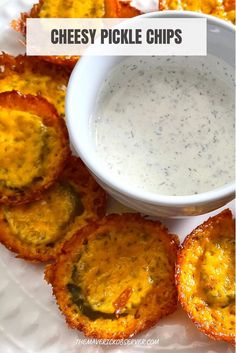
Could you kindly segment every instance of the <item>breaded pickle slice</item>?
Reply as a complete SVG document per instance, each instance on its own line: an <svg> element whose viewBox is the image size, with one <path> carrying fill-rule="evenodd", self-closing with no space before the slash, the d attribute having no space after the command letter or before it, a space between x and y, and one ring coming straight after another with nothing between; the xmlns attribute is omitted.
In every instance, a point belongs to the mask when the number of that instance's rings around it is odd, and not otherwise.
<svg viewBox="0 0 236 353"><path fill-rule="evenodd" d="M175 311L177 303L177 292L174 279L174 272L176 256L178 245L178 238L174 235L169 234L166 228L157 221L146 220L137 214L128 214L118 215L112 214L99 221L89 225L78 232L64 245L62 252L53 265L46 266L46 279L51 285L59 307L66 317L69 326L83 331L85 335L100 338L124 338L132 336L156 324L162 317Z"/></svg>
<svg viewBox="0 0 236 353"><path fill-rule="evenodd" d="M133 8L129 3L120 2L119 0L65 0L41 0L36 4L34 5L29 13L22 13L20 20L13 21L12 25L15 30L24 34L26 33L26 20L28 17L35 18L104 18L133 17L139 15L140 13L137 9ZM45 56L41 58L47 61L73 68L80 56Z"/></svg>
<svg viewBox="0 0 236 353"><path fill-rule="evenodd" d="M235 335L235 255L234 222L231 211L227 209L216 216L209 219L197 228L186 238L178 255L176 278L177 282L179 300L189 316L196 325L198 329L213 339L234 343Z"/></svg>
<svg viewBox="0 0 236 353"><path fill-rule="evenodd" d="M16 57L11 56L3 53L0 57L0 92L15 90L19 91L24 94L40 95L47 99L51 103L54 105L60 115L64 117L65 113L64 104L67 84L69 79L70 72L71 71L63 67L42 61L34 57L29 57L21 55Z"/></svg>
<svg viewBox="0 0 236 353"><path fill-rule="evenodd" d="M55 181L61 172L68 157L69 151L68 136L64 120L58 116L57 112L53 106L43 98L30 95L23 95L16 91L0 93L0 156L1 160L0 169L0 203L9 204L23 203L36 198Z"/></svg>
<svg viewBox="0 0 236 353"><path fill-rule="evenodd" d="M235 0L160 0L159 6L160 10L180 10L195 11L200 12L218 17L224 20L230 21L235 24Z"/></svg>
<svg viewBox="0 0 236 353"><path fill-rule="evenodd" d="M0 210L0 242L10 250L17 253L19 257L33 261L46 261L54 259L61 250L63 243L71 237L76 229L77 230L100 217L104 216L106 208L106 194L99 186L92 177L80 159L75 157L71 157L58 181L46 191L45 191L41 200L31 202L27 204L14 206L2 206Z"/></svg>

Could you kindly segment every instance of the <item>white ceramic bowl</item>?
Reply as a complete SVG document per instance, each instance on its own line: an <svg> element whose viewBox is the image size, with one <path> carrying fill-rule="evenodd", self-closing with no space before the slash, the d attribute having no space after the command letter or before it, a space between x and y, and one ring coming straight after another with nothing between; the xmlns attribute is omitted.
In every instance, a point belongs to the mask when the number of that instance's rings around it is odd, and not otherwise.
<svg viewBox="0 0 236 353"><path fill-rule="evenodd" d="M66 115L68 128L72 145L75 151L81 158L93 174L99 183L109 194L122 203L145 214L162 216L167 217L181 217L206 213L218 208L230 201L234 198L234 182L211 191L195 195L179 196L172 196L160 195L148 192L134 190L130 187L122 183L118 178L114 178L109 172L102 167L98 160L91 142L91 138L89 121L94 108L97 94L100 87L105 77L115 64L124 59L124 57L107 56L107 57L84 56L78 62L71 75L67 91L66 102ZM233 25L214 17L192 12L168 11L149 13L141 16L150 17L179 17L177 18L191 17L196 18L203 17L207 17L207 42L208 52L222 58L231 65L234 66L234 43L235 29ZM135 18L127 20L135 22Z"/></svg>

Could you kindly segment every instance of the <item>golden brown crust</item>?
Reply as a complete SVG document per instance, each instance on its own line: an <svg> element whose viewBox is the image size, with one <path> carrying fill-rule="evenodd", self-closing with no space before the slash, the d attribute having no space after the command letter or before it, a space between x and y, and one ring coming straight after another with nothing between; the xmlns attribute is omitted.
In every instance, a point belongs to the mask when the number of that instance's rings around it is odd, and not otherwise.
<svg viewBox="0 0 236 353"><path fill-rule="evenodd" d="M42 96L55 106L59 114L64 117L64 102L67 85L71 71L65 67L60 67L51 63L40 60L35 57L28 57L24 55L20 55L16 57L3 53L0 56L0 92L3 92L13 90L17 90L24 94L30 94Z"/></svg>
<svg viewBox="0 0 236 353"><path fill-rule="evenodd" d="M119 0L104 0L105 8L105 16L103 17L110 18L115 18L119 17L120 4Z"/></svg>
<svg viewBox="0 0 236 353"><path fill-rule="evenodd" d="M40 56L39 59L47 62L61 66L64 66L68 68L69 69L73 69L80 57L78 56Z"/></svg>
<svg viewBox="0 0 236 353"><path fill-rule="evenodd" d="M204 247L218 238L229 237L233 242L234 236L234 221L230 210L226 209L219 214L210 218L191 232L185 239L178 252L176 270L176 283L178 290L178 298L183 308L199 330L211 338L215 340L225 341L234 344L235 342L235 334L223 332L224 331L228 331L224 329L224 323L228 319L225 312L221 312L221 307L211 308L211 305L205 301L205 297L198 282L201 275L201 270L200 266L196 266L197 274L192 268L200 258L202 262L204 258ZM221 316L221 325L222 333L219 329L219 326L218 326ZM195 282L196 282L198 290L194 294ZM215 265L220 267L220 262ZM193 274L189 272L193 270ZM215 288L210 287L211 290ZM213 282L214 278L211 279Z"/></svg>
<svg viewBox="0 0 236 353"><path fill-rule="evenodd" d="M89 223L105 215L106 207L106 194L103 190L92 177L80 159L72 156L71 155L64 170L58 181L51 188L44 192L40 201L34 201L26 205L0 208L0 242L13 252L17 253L17 257L36 262L43 262L53 260L58 256L65 241L69 240L74 233L75 228L77 230L83 227ZM63 206L63 195L55 197L55 193L60 193L60 186L64 191L64 187L73 189L73 196L79 197L79 207L70 222L61 233L60 237L55 239L46 234L45 235L47 242L43 243L36 238L42 237L45 223L50 223L52 219L60 221L59 217L66 213L68 205ZM12 223L17 225L17 215L20 211L21 218L18 222L19 225L23 214L24 219L23 230L19 227L19 234L14 233L11 227ZM40 223L43 227L40 234ZM40 212L39 218L35 213ZM33 241L31 241L30 235L32 234ZM54 202L50 201L54 196ZM31 230L27 233L27 227ZM36 235L32 232L38 232ZM18 235L24 233L21 237Z"/></svg>
<svg viewBox="0 0 236 353"><path fill-rule="evenodd" d="M177 236L169 234L166 228L160 222L143 219L139 214L125 214L121 215L113 214L103 218L102 220L92 223L75 234L63 247L62 252L55 263L46 267L45 276L46 280L52 285L54 294L60 309L66 317L66 320L70 327L80 329L86 336L109 339L107 338L117 339L131 337L136 334L155 325L161 318L175 311L177 303L176 292L176 288L174 282L174 270L176 254L178 246L178 240ZM103 314L102 317L98 317L98 312L95 312L95 317L91 318L78 307L72 300L69 289L71 279L70 276L74 276L73 264L80 259L80 253L86 245L91 246L93 239L99 239L103 232L108 233L114 231L120 237L126 237L126 231L135 232L134 239L141 242L141 237L147 233L153 240L152 246L158 245L160 249L165 249L164 256L168 264L164 270L167 275L168 280L161 281L152 285L136 308L131 311L127 316L119 314L129 301L131 294L132 284L127 286L121 291L119 277L116 281L120 295L112 303L114 310L114 317L108 316L113 314ZM100 259L109 255L111 250L108 244L105 246L103 255L96 251L97 265L100 266ZM115 268L117 268L117 256L113 258ZM113 292L116 288L109 285L110 291ZM120 249L120 251L123 257L125 249ZM110 261L108 266L113 266ZM100 275L106 275L106 271ZM100 286L96 286L98 292ZM88 277L88 272L84 275Z"/></svg>
<svg viewBox="0 0 236 353"><path fill-rule="evenodd" d="M4 52L1 52L0 57L0 63L1 69L0 74L1 74L0 78L4 77L9 71L9 70L17 72L23 72L28 69L32 71L41 72L43 75L44 73L48 75L52 72L53 72L54 76L57 71L61 75L67 79L69 79L69 75L71 74L71 70L63 67L59 69L59 68L51 64L43 62L38 58L40 57L33 56L29 56L23 55L13 56Z"/></svg>
<svg viewBox="0 0 236 353"><path fill-rule="evenodd" d="M132 6L131 6L129 1L125 2L124 1L120 1L120 4L119 13L118 17L123 18L131 18L136 16L141 15L141 11L140 11Z"/></svg>
<svg viewBox="0 0 236 353"><path fill-rule="evenodd" d="M59 176L65 164L69 154L69 142L68 135L64 120L58 116L56 109L45 99L41 97L30 95L24 95L16 91L9 92L0 93L0 107L9 110L27 112L35 115L41 118L42 123L47 127L49 127L54 131L58 144L59 149L52 152L55 156L51 166L47 166L47 170L40 176L39 180L32 180L31 184L21 188L13 189L3 183L0 188L0 203L7 204L19 204L27 202L31 200L40 198L43 191L47 189ZM5 159L4 155L0 157ZM34 164L36 161L32 161Z"/></svg>
<svg viewBox="0 0 236 353"><path fill-rule="evenodd" d="M159 10L180 10L195 11L200 12L218 17L224 20L230 21L235 24L235 0L202 0L204 1L198 0L160 0L159 5Z"/></svg>
<svg viewBox="0 0 236 353"><path fill-rule="evenodd" d="M39 0L39 2L33 5L32 9L27 13L27 12L22 13L20 14L20 18L16 20L13 20L11 23L12 28L16 30L18 32L24 34L22 35L26 35L26 22L27 18L37 18L40 10L42 6L43 2L43 0Z"/></svg>
<svg viewBox="0 0 236 353"><path fill-rule="evenodd" d="M27 18L37 18L39 17L39 13L42 7L44 0L39 0L39 2L33 5L32 9L28 12L24 12L20 14L20 18L16 20L12 20L11 25L12 28L16 31L26 36L26 22ZM70 57L72 56L41 56L37 59L51 63L56 65L60 65L68 68L69 69L73 69L79 58L78 56Z"/></svg>

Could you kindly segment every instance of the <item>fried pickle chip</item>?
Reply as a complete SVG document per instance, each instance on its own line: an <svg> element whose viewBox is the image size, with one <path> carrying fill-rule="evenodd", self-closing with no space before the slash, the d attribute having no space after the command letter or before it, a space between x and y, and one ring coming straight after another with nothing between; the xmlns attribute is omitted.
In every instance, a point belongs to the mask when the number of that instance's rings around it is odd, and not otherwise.
<svg viewBox="0 0 236 353"><path fill-rule="evenodd" d="M62 174L55 184L45 191L41 199L23 205L9 206L2 206L0 210L0 242L5 245L8 249L18 254L18 257L33 261L48 261L54 259L61 250L63 243L73 235L75 230L79 229L86 225L90 222L104 216L106 208L106 195L103 190L92 177L80 159L71 156Z"/></svg>
<svg viewBox="0 0 236 353"><path fill-rule="evenodd" d="M213 339L234 343L235 337L235 289L234 285L235 271L234 225L231 212L227 209L216 216L209 219L197 228L186 238L178 255L176 275L179 299L184 309L192 320L196 325L198 329Z"/></svg>
<svg viewBox="0 0 236 353"><path fill-rule="evenodd" d="M60 309L64 314L70 327L82 330L86 336L101 338L124 338L132 336L156 324L162 317L175 311L177 303L177 293L174 278L174 271L178 240L177 236L169 234L166 228L160 222L147 220L136 214L128 214L118 215L112 214L85 227L74 235L64 246L60 255L54 264L47 266L45 276L48 282L52 284L54 294Z"/></svg>
<svg viewBox="0 0 236 353"><path fill-rule="evenodd" d="M30 94L42 96L55 106L59 114L64 117L65 113L64 104L67 84L69 79L70 71L63 67L59 67L50 63L47 63L34 57L21 56L14 57L3 53L0 57L0 92L15 90L17 90L24 94Z"/></svg>
<svg viewBox="0 0 236 353"><path fill-rule="evenodd" d="M235 24L235 0L160 0L159 6L160 10L183 10L200 12L218 17L224 20L230 21Z"/></svg>
<svg viewBox="0 0 236 353"><path fill-rule="evenodd" d="M55 181L63 168L69 153L69 149L68 136L64 120L59 117L54 107L43 98L30 95L23 95L16 91L0 93L0 156L1 160L0 169L0 203L9 204L14 204L26 202L37 197Z"/></svg>
<svg viewBox="0 0 236 353"><path fill-rule="evenodd" d="M12 27L17 31L25 35L26 33L26 19L29 18L99 18L106 17L104 18L133 17L139 15L140 11L132 7L129 3L119 2L119 0L71 0L59 0L56 2L52 0L40 0L39 3L34 5L29 13L22 13L20 19L12 21ZM41 59L57 64L67 66L72 69L80 57L78 56L42 56Z"/></svg>

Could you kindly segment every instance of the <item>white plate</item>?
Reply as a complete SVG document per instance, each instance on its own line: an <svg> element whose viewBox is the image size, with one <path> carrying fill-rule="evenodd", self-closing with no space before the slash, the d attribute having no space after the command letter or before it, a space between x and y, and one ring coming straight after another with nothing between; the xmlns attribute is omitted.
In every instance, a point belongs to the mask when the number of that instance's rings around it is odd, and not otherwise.
<svg viewBox="0 0 236 353"><path fill-rule="evenodd" d="M30 264L22 260L16 259L14 255L0 245L0 353L91 353L103 353L107 352L118 353L124 352L131 353L141 352L164 353L174 350L178 353L233 353L234 349L226 344L212 341L198 331L180 308L173 314L165 318L153 328L142 334L136 338L148 338L159 339L159 343L151 346L134 344L127 346L96 346L79 344L78 339L84 338L82 334L68 328L63 317L58 310L51 292L51 287L47 285L43 277L43 266ZM18 17L20 12L27 11L35 1L32 0L0 0L0 50L14 54L25 52L19 42L21 37L10 28L9 24L11 20ZM170 231L179 235L182 240L194 228L211 215L220 212L218 211L205 215L181 220L159 219L167 225ZM109 212L122 212L128 209L110 199ZM138 0L133 1L140 6L147 5L147 0ZM233 210L235 204L231 202L228 206ZM148 4L154 4L153 0L149 0Z"/></svg>

